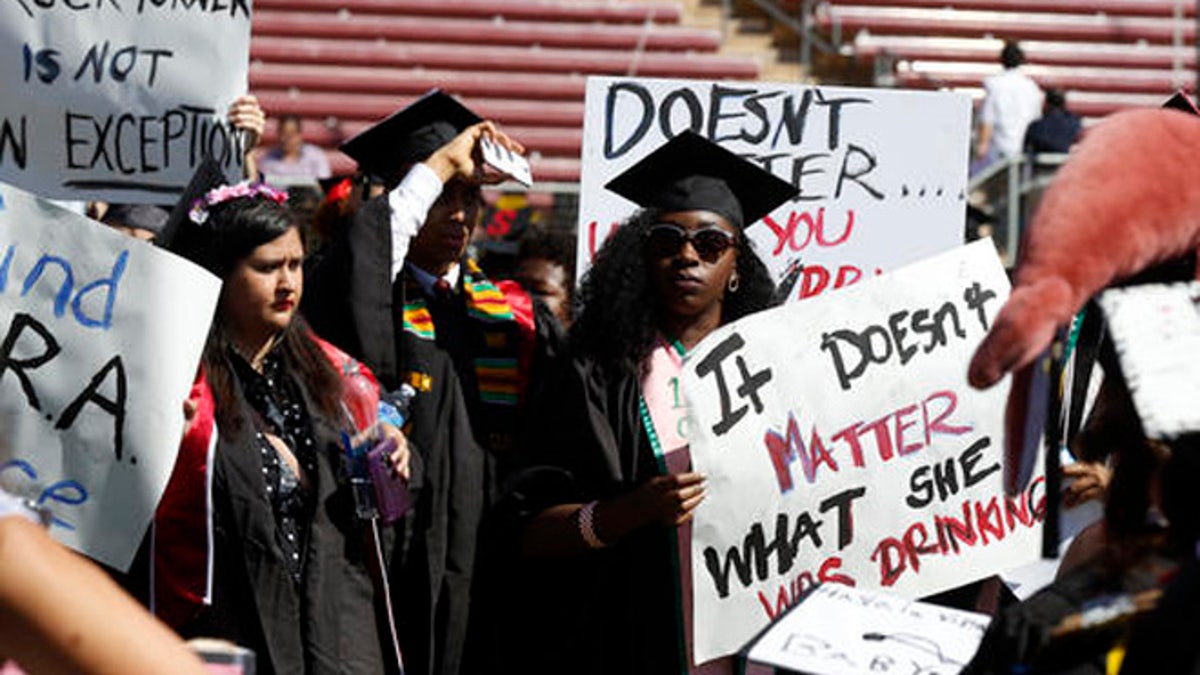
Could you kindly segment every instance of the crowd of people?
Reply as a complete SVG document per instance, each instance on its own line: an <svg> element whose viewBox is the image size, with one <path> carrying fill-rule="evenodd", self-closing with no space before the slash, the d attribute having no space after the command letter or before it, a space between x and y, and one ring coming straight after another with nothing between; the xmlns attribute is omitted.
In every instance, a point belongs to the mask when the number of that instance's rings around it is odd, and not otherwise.
<svg viewBox="0 0 1200 675"><path fill-rule="evenodd" d="M186 425L174 473L134 566L110 578L52 543L21 504L0 495L0 654L33 673L203 672L179 638L219 638L254 651L259 675L313 673L735 673L733 657L697 665L691 661L690 519L706 495L704 475L694 472L679 420L687 412L669 392L687 352L720 326L774 305L779 294L744 229L797 194L793 186L693 132L674 137L605 186L641 207L605 243L577 287L570 238L535 228L519 248L512 279L492 278L471 252L485 187L505 179L480 159L482 137L520 154L522 144L448 95L435 92L343 145L362 173L337 185L303 218L288 194L257 177L328 173L300 138L299 119L279 119L281 148L246 166L252 180L228 186L221 173L203 165L174 211L144 205L108 204L101 221L167 248L218 276L224 284L190 399L182 404ZM1139 665L1163 638L1151 629L1166 610L1192 617L1198 505L1183 481L1200 470L1191 440L1168 445L1145 438L1111 347L1096 346L1107 378L1090 417L1070 447L1083 464L1068 468L1068 501L1107 499L1107 517L1068 556L1055 583L1024 603L1004 598L971 672L1117 672L1126 652ZM1042 93L1018 72L1019 50L1005 57L1014 64L989 86L979 154L1020 152L1025 128L1042 107ZM369 444L409 506L394 513L355 487L345 437ZM1127 599L1135 609L1095 628L1079 617L1096 597ZM235 124L260 137L266 120L251 96L229 111ZM1049 96L1045 136L1062 127L1060 98ZM49 574L63 599L30 593ZM976 385L999 379L987 364L971 372ZM144 602L173 633L138 608L116 583ZM1021 109L1021 133L1008 124L1014 109Z"/></svg>

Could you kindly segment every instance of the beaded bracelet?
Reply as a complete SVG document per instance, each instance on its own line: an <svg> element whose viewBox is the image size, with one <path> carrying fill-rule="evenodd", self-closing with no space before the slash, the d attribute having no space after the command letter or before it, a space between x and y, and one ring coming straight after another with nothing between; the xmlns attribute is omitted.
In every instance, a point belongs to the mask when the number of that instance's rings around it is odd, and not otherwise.
<svg viewBox="0 0 1200 675"><path fill-rule="evenodd" d="M596 534L594 524L594 510L597 505L597 501L592 501L581 507L577 512L578 524L578 528L583 539L589 548L598 549L606 547L606 543L601 540Z"/></svg>

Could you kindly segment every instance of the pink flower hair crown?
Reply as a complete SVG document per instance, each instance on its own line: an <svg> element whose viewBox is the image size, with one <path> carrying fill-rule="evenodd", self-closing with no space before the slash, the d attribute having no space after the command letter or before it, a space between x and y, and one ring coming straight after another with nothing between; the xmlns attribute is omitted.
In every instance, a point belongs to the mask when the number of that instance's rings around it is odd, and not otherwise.
<svg viewBox="0 0 1200 675"><path fill-rule="evenodd" d="M287 193L260 182L251 183L247 181L243 181L236 184L220 186L209 191L201 198L195 200L192 204L189 213L189 219L197 225L202 225L207 222L210 208L225 201L242 197L253 198L261 197L282 205L288 198Z"/></svg>

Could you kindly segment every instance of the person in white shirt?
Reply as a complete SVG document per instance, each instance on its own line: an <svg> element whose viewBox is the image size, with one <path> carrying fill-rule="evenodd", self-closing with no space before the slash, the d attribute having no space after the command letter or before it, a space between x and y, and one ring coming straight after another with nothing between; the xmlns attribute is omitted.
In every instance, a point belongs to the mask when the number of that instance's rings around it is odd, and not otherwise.
<svg viewBox="0 0 1200 675"><path fill-rule="evenodd" d="M979 124L975 148L975 165L980 168L1000 159L1017 155L1022 152L1022 145L1027 127L1042 114L1043 92L1034 80L1021 69L1025 56L1016 42L1005 42L999 58L1005 69L1000 73L990 76L984 81L985 97L980 110Z"/></svg>
<svg viewBox="0 0 1200 675"><path fill-rule="evenodd" d="M336 233L313 270L311 290L302 309L316 332L371 367L386 393L406 386L415 391L408 404L408 436L425 470L413 493L413 512L401 523L401 547L389 567L399 601L394 611L408 675L456 675L481 671L508 672L489 663L490 625L485 607L500 607L485 600L483 572L490 578L503 578L480 544L484 513L497 496L505 462L511 461L521 420L522 384L536 368L543 340L537 330L548 325L519 310L533 303L526 293L524 306L514 302L501 283L488 280L465 253L483 203L481 184L499 181L484 165L478 143L484 136L517 153L524 148L448 95L436 90L342 145L363 172L382 178L389 192L364 202L344 229ZM520 365L527 352L534 363L528 370Z"/></svg>

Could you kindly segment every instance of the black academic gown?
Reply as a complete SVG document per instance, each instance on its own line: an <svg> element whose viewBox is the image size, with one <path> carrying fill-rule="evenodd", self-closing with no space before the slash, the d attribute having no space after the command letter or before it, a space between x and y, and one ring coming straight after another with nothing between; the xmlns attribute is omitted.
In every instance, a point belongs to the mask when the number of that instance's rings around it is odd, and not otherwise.
<svg viewBox="0 0 1200 675"><path fill-rule="evenodd" d="M671 675L685 671L677 592L676 544L670 528L651 526L612 546L567 560L523 561L520 593L529 598L519 606L521 666L526 672ZM605 499L628 492L661 472L639 414L640 385L636 373L601 367L586 359L578 359L544 388L535 407L540 424L529 433L527 445L533 465L516 475L499 508L514 534L522 522L550 505Z"/></svg>
<svg viewBox="0 0 1200 675"><path fill-rule="evenodd" d="M314 510L302 581L294 584L283 562L283 552L276 541L276 520L266 493L260 452L254 442L254 427L247 422L238 430L223 429L216 451L213 473L214 535L214 602L179 630L184 637L221 637L256 651L258 675L371 674L389 672L390 649L383 606L367 568L364 526L355 518L353 504L341 464L339 431L316 414L311 414L318 451L316 464ZM251 407L238 395L244 420L252 416Z"/></svg>
<svg viewBox="0 0 1200 675"><path fill-rule="evenodd" d="M396 390L402 382L392 290L390 208L385 195L364 203L344 231L337 233L332 240L306 268L306 286L302 301L302 311L314 332L368 366L386 391Z"/></svg>
<svg viewBox="0 0 1200 675"><path fill-rule="evenodd" d="M453 675L471 670L463 668L471 612L486 603L472 598L481 520L496 491L498 476L494 459L477 439L488 437L476 427L483 419L473 414L474 388L460 379L468 359L453 322L438 318L445 308L430 305L437 326L438 341L419 339L403 330L404 278L395 283L391 276L390 210L386 198L381 197L364 204L349 227L323 251L321 259L311 270L302 310L317 333L369 366L386 390L394 390L404 383L418 383L410 414L409 438L424 464L424 479L412 515L404 520L400 551L392 563L398 624L408 674Z"/></svg>
<svg viewBox="0 0 1200 675"><path fill-rule="evenodd" d="M965 675L1005 675L1016 672L1064 675L1102 675L1107 672L1108 652L1128 638L1129 624L1122 622L1104 623L1088 630L1080 630L1055 639L1050 633L1067 617L1081 612L1098 599L1156 588L1161 578L1170 576L1177 566L1173 560L1153 555L1119 572L1101 556L1095 557L1068 572L1024 601L1007 608L994 617L972 662L962 671ZM1125 670L1121 672L1187 672L1186 669L1166 668L1167 651L1151 652L1151 662L1162 668ZM1193 636L1197 626L1187 623ZM1131 648L1128 655L1134 656L1136 651Z"/></svg>
<svg viewBox="0 0 1200 675"><path fill-rule="evenodd" d="M405 545L392 566L396 600L395 608L408 674L451 675L460 672L470 618L472 585L477 553L477 535L484 510L484 453L474 441L463 396L450 361L429 341L404 340L402 359L412 371L428 377L429 390L418 393L411 403L409 440L424 462L424 479L411 514L405 521Z"/></svg>

